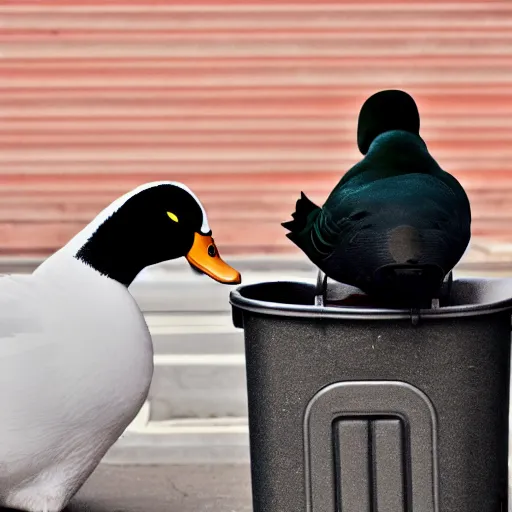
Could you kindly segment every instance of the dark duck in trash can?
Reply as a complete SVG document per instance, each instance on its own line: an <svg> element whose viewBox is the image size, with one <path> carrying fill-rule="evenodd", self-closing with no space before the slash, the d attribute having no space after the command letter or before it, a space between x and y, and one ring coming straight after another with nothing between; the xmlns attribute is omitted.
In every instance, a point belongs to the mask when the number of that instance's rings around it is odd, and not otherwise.
<svg viewBox="0 0 512 512"><path fill-rule="evenodd" d="M444 280L463 255L470 241L471 210L467 195L458 181L442 169L431 155L419 133L420 119L416 103L410 95L398 90L387 90L376 93L365 101L359 114L357 138L358 147L364 157L345 174L320 208L302 193L291 220L282 224L290 231L287 235L330 279L354 286L379 300L411 307L427 307L438 294Z"/></svg>
<svg viewBox="0 0 512 512"><path fill-rule="evenodd" d="M0 506L28 512L60 512L92 472L105 454L136 416L147 398L153 373L153 349L151 337L143 315L128 288L142 269L158 262L185 257L190 265L220 283L239 284L241 275L219 257L204 208L192 191L183 184L171 182L157 182L140 186L111 204L69 242L40 265L31 275L0 277L0 390L2 410L0 425ZM169 294L179 294L179 289L169 282Z"/></svg>

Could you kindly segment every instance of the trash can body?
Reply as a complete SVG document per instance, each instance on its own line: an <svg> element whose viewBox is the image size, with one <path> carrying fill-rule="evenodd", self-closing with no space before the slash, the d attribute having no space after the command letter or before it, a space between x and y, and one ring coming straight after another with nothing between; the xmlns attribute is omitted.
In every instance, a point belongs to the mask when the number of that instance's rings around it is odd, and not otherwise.
<svg viewBox="0 0 512 512"><path fill-rule="evenodd" d="M507 509L508 404L511 318L508 301L497 300L495 305L464 304L420 312L419 321L408 312L314 306L315 285L304 283L264 283L240 288L232 294L235 322L245 333L254 512L496 512ZM492 288L484 281L454 282L455 300L475 301L482 298L482 287L487 289L484 299L493 298Z"/></svg>

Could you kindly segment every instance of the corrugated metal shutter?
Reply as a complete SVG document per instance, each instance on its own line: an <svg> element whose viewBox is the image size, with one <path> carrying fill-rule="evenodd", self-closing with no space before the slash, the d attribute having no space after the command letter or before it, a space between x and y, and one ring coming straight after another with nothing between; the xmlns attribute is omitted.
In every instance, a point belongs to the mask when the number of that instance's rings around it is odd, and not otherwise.
<svg viewBox="0 0 512 512"><path fill-rule="evenodd" d="M512 2L377 1L348 3L340 1L277 3L271 0L176 2L2 0L0 7L0 244L1 253L49 253L62 244L114 198L142 182L161 179L183 180L204 200L222 252L295 251L279 223L289 217L301 189L320 203L345 170L359 158L355 143L356 117L363 99L380 88L403 87L415 96L423 114L423 134L441 165L461 179L471 195L474 212L474 235L512 239L511 221L512 155Z"/></svg>

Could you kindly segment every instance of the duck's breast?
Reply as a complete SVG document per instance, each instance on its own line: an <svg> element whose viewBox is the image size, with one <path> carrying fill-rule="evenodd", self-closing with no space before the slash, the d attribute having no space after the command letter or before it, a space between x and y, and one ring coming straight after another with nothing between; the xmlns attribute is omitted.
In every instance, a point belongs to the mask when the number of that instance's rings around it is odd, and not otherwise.
<svg viewBox="0 0 512 512"><path fill-rule="evenodd" d="M75 274L68 280L50 281L43 274L22 282L0 280L0 401L2 408L0 459L0 482L6 471L11 478L17 473L36 472L59 461L97 451L99 455L112 444L136 415L147 396L153 372L153 353L150 335L141 312L126 288L91 271L86 284Z"/></svg>

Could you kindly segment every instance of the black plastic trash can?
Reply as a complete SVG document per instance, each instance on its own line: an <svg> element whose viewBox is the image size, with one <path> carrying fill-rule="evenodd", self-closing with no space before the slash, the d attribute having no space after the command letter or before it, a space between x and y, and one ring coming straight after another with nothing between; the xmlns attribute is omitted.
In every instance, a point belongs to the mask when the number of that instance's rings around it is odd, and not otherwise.
<svg viewBox="0 0 512 512"><path fill-rule="evenodd" d="M442 300L439 308L416 311L332 305L332 301L342 303L355 289L329 283L327 297L319 284L304 282L270 282L241 286L230 294L234 325L245 330L253 500L254 512L505 512L507 508L508 418L512 279L462 279L453 281L449 297Z"/></svg>

